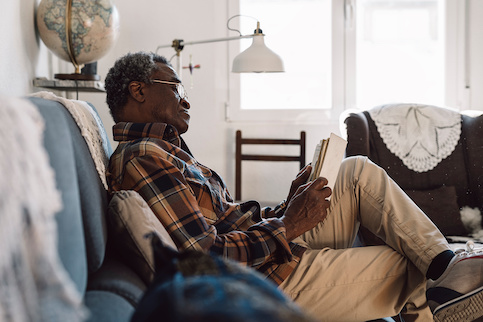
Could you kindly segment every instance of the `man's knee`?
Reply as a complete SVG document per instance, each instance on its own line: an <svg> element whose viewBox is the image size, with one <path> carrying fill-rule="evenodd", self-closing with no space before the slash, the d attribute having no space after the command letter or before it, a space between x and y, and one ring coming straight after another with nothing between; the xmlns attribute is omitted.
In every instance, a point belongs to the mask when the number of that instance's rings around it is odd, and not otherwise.
<svg viewBox="0 0 483 322"><path fill-rule="evenodd" d="M343 159L340 167L341 171L349 171L353 170L358 167L363 167L363 165L370 161L366 156L362 156L358 155L359 156L351 156Z"/></svg>
<svg viewBox="0 0 483 322"><path fill-rule="evenodd" d="M362 180L378 177L382 179L388 176L385 170L373 162L366 156L351 156L343 159L339 172L338 180L343 180L346 184L348 180L355 183L354 184L358 183Z"/></svg>

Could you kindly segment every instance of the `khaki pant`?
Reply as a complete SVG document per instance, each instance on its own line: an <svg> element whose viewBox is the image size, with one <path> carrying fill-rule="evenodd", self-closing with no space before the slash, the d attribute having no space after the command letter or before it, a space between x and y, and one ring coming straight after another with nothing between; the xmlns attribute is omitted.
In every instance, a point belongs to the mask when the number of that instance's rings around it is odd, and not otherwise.
<svg viewBox="0 0 483 322"><path fill-rule="evenodd" d="M281 285L282 290L316 318L322 321L365 321L377 318L395 316L405 307L405 321L432 321L432 315L426 303L425 292L426 279L425 274L433 258L440 253L450 248L445 239L430 220L424 214L385 173L386 172L366 158L360 157L352 157L343 161L331 200L331 205L326 220L294 241L308 248L294 272ZM388 246L379 246L351 248L360 225L364 226L384 240Z"/></svg>

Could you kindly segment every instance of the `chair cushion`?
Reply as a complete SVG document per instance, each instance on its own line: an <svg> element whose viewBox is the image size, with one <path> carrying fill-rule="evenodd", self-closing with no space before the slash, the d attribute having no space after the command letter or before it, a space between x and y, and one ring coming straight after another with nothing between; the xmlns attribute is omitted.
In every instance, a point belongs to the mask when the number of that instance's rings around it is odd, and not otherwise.
<svg viewBox="0 0 483 322"><path fill-rule="evenodd" d="M165 229L144 200L136 191L119 191L114 193L108 208L108 216L109 228L111 231L110 238L113 238L113 245L125 262L130 264L133 270L137 272L147 285L154 278L154 264L153 253L150 239L145 237L149 234L153 232L157 234L165 244L177 250L177 247Z"/></svg>
<svg viewBox="0 0 483 322"><path fill-rule="evenodd" d="M463 236L468 234L462 222L457 201L456 190L454 186L441 186L440 188L429 190L405 190L408 195L426 214L440 230L445 236Z"/></svg>
<svg viewBox="0 0 483 322"><path fill-rule="evenodd" d="M104 291L117 294L118 296L122 297L130 303L133 309L137 306L142 296L146 290L147 286L133 270L124 263L113 256L107 256L101 268L90 277L87 286L87 292L92 291Z"/></svg>

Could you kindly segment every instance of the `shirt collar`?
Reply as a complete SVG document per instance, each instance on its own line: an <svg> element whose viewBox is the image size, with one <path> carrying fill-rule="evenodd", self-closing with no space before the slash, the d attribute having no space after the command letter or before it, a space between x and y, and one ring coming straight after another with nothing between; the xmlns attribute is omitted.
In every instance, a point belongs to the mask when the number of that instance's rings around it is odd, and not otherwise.
<svg viewBox="0 0 483 322"><path fill-rule="evenodd" d="M155 138L167 141L172 144L180 147L180 137L176 128L171 125L163 123L141 123L123 122L119 122L113 126L113 139L118 142L123 141L129 141L144 138Z"/></svg>

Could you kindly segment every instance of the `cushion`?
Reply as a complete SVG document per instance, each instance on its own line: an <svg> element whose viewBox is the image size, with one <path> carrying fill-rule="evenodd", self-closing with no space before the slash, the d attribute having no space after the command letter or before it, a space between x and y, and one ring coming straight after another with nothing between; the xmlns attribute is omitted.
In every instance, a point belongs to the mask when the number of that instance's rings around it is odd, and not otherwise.
<svg viewBox="0 0 483 322"><path fill-rule="evenodd" d="M153 280L155 270L151 240L146 236L153 232L158 235L165 245L177 249L175 244L161 223L141 196L135 191L119 191L114 193L108 208L108 217L110 233L110 238L112 238L112 243L122 257L143 280L147 284Z"/></svg>
<svg viewBox="0 0 483 322"><path fill-rule="evenodd" d="M461 220L457 198L455 186L443 186L432 190L405 190L408 195L426 214L435 224L445 236L463 236L468 234Z"/></svg>

